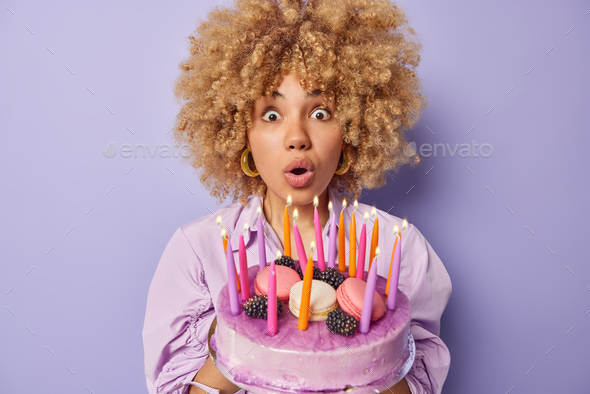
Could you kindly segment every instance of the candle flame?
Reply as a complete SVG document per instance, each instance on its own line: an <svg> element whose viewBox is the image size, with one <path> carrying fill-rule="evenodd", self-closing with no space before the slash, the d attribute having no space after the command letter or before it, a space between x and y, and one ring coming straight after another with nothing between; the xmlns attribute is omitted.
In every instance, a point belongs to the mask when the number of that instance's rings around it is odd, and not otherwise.
<svg viewBox="0 0 590 394"><path fill-rule="evenodd" d="M257 208L257 214L260 215L261 213L261 208L260 204Z"/></svg>
<svg viewBox="0 0 590 394"><path fill-rule="evenodd" d="M353 205L355 210L358 208L358 202L359 201L355 200Z"/></svg>
<svg viewBox="0 0 590 394"><path fill-rule="evenodd" d="M216 224L219 226L221 226L221 215L218 215L217 217Z"/></svg>
<svg viewBox="0 0 590 394"><path fill-rule="evenodd" d="M249 226L247 222L245 222L244 227L244 231L247 231L249 228Z"/></svg>
<svg viewBox="0 0 590 394"><path fill-rule="evenodd" d="M393 229L394 233L394 236L397 236L399 232L399 228L397 224L395 224Z"/></svg>
<svg viewBox="0 0 590 394"><path fill-rule="evenodd" d="M329 212L330 211L332 211L333 207L331 200L328 205Z"/></svg>
<svg viewBox="0 0 590 394"><path fill-rule="evenodd" d="M316 248L315 242L313 240L311 243L311 247L312 255L315 250Z"/></svg>
<svg viewBox="0 0 590 394"><path fill-rule="evenodd" d="M408 225L408 223L406 219L404 219L402 225L402 230L403 230L407 229Z"/></svg>
<svg viewBox="0 0 590 394"><path fill-rule="evenodd" d="M378 246L377 246L375 250L375 257L378 257L380 253L380 250Z"/></svg>
<svg viewBox="0 0 590 394"><path fill-rule="evenodd" d="M342 204L342 208L343 210L346 209L347 205L347 203L346 199L343 199Z"/></svg>
<svg viewBox="0 0 590 394"><path fill-rule="evenodd" d="M280 250L277 250L277 259L280 259L282 256L282 254Z"/></svg>
<svg viewBox="0 0 590 394"><path fill-rule="evenodd" d="M287 206L293 205L292 204L292 199L291 195L288 195L287 200Z"/></svg>
<svg viewBox="0 0 590 394"><path fill-rule="evenodd" d="M319 204L319 201L317 196L315 196L314 198L313 205L314 203L314 207L316 207L316 209Z"/></svg>
<svg viewBox="0 0 590 394"><path fill-rule="evenodd" d="M226 231L225 228L222 228L221 233L221 237L222 239L226 239L227 237Z"/></svg>
<svg viewBox="0 0 590 394"><path fill-rule="evenodd" d="M374 206L371 211L371 215L374 219L375 218L377 214L376 212L376 208Z"/></svg>
<svg viewBox="0 0 590 394"><path fill-rule="evenodd" d="M297 208L295 208L293 214L293 220L295 220L293 221L298 220L298 212Z"/></svg>
<svg viewBox="0 0 590 394"><path fill-rule="evenodd" d="M365 222L369 220L369 214L367 210L364 215L364 218Z"/></svg>

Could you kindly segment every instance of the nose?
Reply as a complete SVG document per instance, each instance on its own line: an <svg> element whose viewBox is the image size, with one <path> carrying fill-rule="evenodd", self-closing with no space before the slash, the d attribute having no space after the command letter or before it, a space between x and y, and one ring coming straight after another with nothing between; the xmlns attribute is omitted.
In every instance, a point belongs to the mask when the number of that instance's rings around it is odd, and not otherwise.
<svg viewBox="0 0 590 394"><path fill-rule="evenodd" d="M307 150L311 148L311 141L309 137L308 131L302 121L298 120L294 120L290 125L287 125L288 129L285 139L285 149L290 151L293 150Z"/></svg>

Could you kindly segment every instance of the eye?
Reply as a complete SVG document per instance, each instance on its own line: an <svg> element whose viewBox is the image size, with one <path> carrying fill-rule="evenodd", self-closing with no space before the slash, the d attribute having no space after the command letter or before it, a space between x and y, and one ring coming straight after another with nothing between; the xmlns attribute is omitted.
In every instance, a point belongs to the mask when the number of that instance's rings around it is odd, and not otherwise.
<svg viewBox="0 0 590 394"><path fill-rule="evenodd" d="M277 111L272 109L267 109L269 110L265 110L261 115L263 118L265 120L269 122L275 122L280 116ZM268 118L267 116L268 114Z"/></svg>
<svg viewBox="0 0 590 394"><path fill-rule="evenodd" d="M320 109L318 108L312 113L312 117L317 120L324 120L329 119L330 115L330 113L328 110L324 109Z"/></svg>

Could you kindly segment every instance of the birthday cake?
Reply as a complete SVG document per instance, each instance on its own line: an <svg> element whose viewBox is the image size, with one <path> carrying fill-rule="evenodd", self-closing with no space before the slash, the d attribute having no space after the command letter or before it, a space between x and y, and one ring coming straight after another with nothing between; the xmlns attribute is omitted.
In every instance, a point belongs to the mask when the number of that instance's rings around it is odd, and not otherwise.
<svg viewBox="0 0 590 394"><path fill-rule="evenodd" d="M230 292L227 283L220 292L216 308L216 328L209 345L215 354L215 363L220 372L240 387L255 393L314 392L334 392L377 393L394 385L408 372L414 357L414 345L410 331L411 309L407 296L398 289L393 311L385 307L387 278L376 275L375 290L371 311L368 331L361 333L359 327L368 273L361 279L348 276L347 272L329 268L330 274L323 275L315 263L310 299L304 304L299 302L305 292L302 272L294 281L292 268L276 265L277 288L277 297L276 334L270 335L267 321L268 291L262 285L268 278L267 267L253 266L248 269L248 275L251 298L240 304L240 314L231 314ZM307 308L310 312L306 329L298 329L299 313ZM295 268L299 268L299 261L294 261Z"/></svg>

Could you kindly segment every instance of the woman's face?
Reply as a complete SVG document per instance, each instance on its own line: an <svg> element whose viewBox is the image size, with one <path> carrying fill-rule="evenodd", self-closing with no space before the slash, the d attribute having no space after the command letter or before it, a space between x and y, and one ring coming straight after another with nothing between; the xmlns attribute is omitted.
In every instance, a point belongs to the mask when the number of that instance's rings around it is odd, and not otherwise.
<svg viewBox="0 0 590 394"><path fill-rule="evenodd" d="M270 98L263 95L255 103L252 116L252 126L248 131L248 146L252 153L256 168L270 191L285 201L290 194L294 205L301 205L311 203L314 197L323 193L331 180L337 167L343 145L342 133L337 121L332 117L333 108L322 108L322 96L319 90L310 95L301 87L297 76L290 74L284 77L280 85Z"/></svg>

